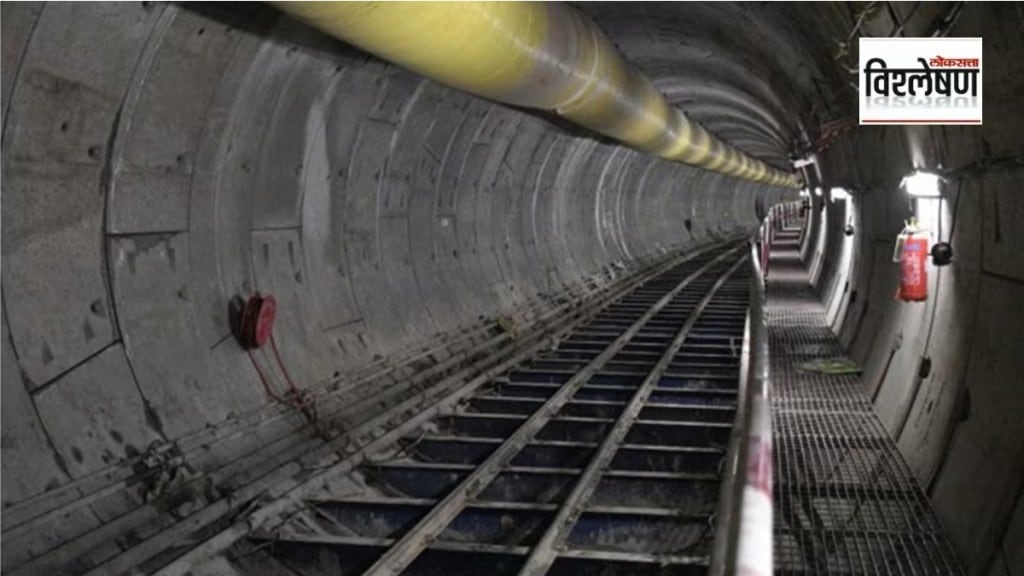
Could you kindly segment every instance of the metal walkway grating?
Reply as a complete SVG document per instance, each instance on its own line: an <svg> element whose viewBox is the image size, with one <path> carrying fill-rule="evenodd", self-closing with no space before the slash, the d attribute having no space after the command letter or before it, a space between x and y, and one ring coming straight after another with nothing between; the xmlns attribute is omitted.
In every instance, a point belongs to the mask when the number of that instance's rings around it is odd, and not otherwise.
<svg viewBox="0 0 1024 576"><path fill-rule="evenodd" d="M806 272L795 256L798 249L795 236L783 232L774 244L768 286L767 311L773 393L773 419L775 450L775 574L874 575L903 574L949 576L963 573L925 495L871 406L858 376L800 373L794 365L809 359L843 355L838 341L826 324L824 308L808 287Z"/></svg>

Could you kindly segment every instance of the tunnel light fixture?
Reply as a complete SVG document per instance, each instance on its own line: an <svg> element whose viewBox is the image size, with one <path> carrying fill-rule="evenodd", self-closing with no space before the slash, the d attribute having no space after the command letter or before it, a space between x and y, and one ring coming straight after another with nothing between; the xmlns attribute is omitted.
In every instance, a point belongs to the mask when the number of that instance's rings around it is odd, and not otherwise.
<svg viewBox="0 0 1024 576"><path fill-rule="evenodd" d="M901 187L906 190L907 194L913 197L936 198L941 196L941 182L942 178L938 174L922 171L916 171L903 178L901 183Z"/></svg>
<svg viewBox="0 0 1024 576"><path fill-rule="evenodd" d="M839 200L847 200L850 196L847 190L843 188L839 187L834 187L830 189L830 194L832 202Z"/></svg>
<svg viewBox="0 0 1024 576"><path fill-rule="evenodd" d="M815 196L820 197L822 196L823 191L821 187L815 187L814 192Z"/></svg>
<svg viewBox="0 0 1024 576"><path fill-rule="evenodd" d="M802 188L799 193L801 198L806 198L810 196L810 191L806 188Z"/></svg>

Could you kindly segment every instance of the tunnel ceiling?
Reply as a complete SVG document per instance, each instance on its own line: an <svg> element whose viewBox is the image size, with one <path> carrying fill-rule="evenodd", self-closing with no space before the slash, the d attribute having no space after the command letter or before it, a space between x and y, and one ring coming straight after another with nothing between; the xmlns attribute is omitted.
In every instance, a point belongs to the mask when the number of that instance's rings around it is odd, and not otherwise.
<svg viewBox="0 0 1024 576"><path fill-rule="evenodd" d="M618 4L593 3L580 5L614 40L627 58L652 78L671 100L717 135L750 154L781 167L789 165L822 121L834 119L813 112L813 101L818 99L816 84L826 89L839 84L831 67L820 68L821 49L792 20L789 11L800 9L783 4L757 3L701 3L690 6L671 3L628 3ZM824 10L804 7L819 30L830 15Z"/></svg>

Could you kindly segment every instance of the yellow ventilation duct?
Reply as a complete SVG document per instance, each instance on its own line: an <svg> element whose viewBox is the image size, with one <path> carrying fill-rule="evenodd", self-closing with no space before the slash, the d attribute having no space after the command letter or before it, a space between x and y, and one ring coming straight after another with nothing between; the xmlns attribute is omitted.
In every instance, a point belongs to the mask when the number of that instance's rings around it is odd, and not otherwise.
<svg viewBox="0 0 1024 576"><path fill-rule="evenodd" d="M651 81L623 59L608 38L585 16L561 3L535 2L273 2L275 6L322 31L388 61L455 88L504 103L551 111L573 122L649 154L737 177L778 186L798 187L794 174L780 171L722 142L668 103Z"/></svg>

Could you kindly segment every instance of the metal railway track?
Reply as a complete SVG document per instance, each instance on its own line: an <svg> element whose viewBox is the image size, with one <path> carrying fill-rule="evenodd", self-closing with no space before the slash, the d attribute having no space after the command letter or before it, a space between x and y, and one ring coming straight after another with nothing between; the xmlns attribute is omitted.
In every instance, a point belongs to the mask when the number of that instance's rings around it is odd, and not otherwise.
<svg viewBox="0 0 1024 576"><path fill-rule="evenodd" d="M747 250L735 246L706 253L677 265L608 305L588 322L479 389L476 394L370 458L341 481L327 483L298 510L235 546L230 556L247 573L308 575L343 574L701 574L707 571L722 464L734 417L748 290Z"/></svg>

